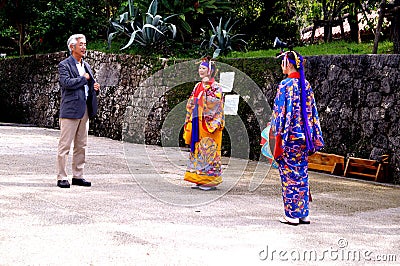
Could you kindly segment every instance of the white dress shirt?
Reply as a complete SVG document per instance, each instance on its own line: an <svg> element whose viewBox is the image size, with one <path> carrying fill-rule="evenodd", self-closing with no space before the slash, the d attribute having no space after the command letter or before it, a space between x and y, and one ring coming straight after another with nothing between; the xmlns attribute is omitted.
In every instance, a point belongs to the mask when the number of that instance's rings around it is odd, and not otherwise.
<svg viewBox="0 0 400 266"><path fill-rule="evenodd" d="M82 76L86 73L86 71L82 60L82 63L77 63L76 65L79 73L81 77ZM85 96L87 100L89 89L88 85L84 85L85 89Z"/></svg>

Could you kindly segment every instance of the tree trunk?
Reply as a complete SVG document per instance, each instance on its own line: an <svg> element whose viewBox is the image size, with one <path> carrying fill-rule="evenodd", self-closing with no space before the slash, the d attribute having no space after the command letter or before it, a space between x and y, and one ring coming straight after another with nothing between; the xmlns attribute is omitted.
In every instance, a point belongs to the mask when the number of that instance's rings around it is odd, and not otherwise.
<svg viewBox="0 0 400 266"><path fill-rule="evenodd" d="M264 0L263 2L264 6L264 10L267 16L271 18L272 12L274 9L275 4L279 1L277 0Z"/></svg>
<svg viewBox="0 0 400 266"><path fill-rule="evenodd" d="M344 20L345 19L341 18L339 19L339 23L341 31L341 38L345 38L344 24Z"/></svg>
<svg viewBox="0 0 400 266"><path fill-rule="evenodd" d="M329 29L329 25L328 27L327 23L329 19L328 9L327 2L328 1L324 0L322 2L323 15L324 27L324 34L323 38L325 43L328 41Z"/></svg>
<svg viewBox="0 0 400 266"><path fill-rule="evenodd" d="M327 20L326 22L325 20L324 33L324 42L332 42L332 20Z"/></svg>
<svg viewBox="0 0 400 266"><path fill-rule="evenodd" d="M400 6L398 6L398 7L394 9L394 15L391 24L392 22L392 38L393 42L394 54L399 54L400 52L400 17L399 19L400 13Z"/></svg>
<svg viewBox="0 0 400 266"><path fill-rule="evenodd" d="M375 54L377 54L378 48L379 38L381 33L383 21L384 21L385 12L384 8L385 2L385 0L382 0L381 4L380 5L379 16L376 30L375 35L374 44L372 53Z"/></svg>
<svg viewBox="0 0 400 266"><path fill-rule="evenodd" d="M25 40L25 25L21 23L20 22L17 26L19 34L19 55L22 56L24 55L24 50L23 48Z"/></svg>
<svg viewBox="0 0 400 266"><path fill-rule="evenodd" d="M109 18L111 17L110 4L108 0L105 0L105 7L106 13L106 17Z"/></svg>
<svg viewBox="0 0 400 266"><path fill-rule="evenodd" d="M317 27L318 29L318 24L316 23L318 23L315 19L314 21L314 25L313 25L311 37L310 42L312 45L314 42L315 34Z"/></svg>
<svg viewBox="0 0 400 266"><path fill-rule="evenodd" d="M348 19L349 24L350 28L350 37L351 41L359 43L361 43L358 21L357 11L354 7L351 14L349 14Z"/></svg>

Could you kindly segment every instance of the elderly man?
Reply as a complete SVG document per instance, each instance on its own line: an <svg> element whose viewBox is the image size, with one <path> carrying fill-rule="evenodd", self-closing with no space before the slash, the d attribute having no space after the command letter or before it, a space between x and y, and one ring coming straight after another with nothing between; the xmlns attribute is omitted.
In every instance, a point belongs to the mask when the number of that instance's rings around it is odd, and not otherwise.
<svg viewBox="0 0 400 266"><path fill-rule="evenodd" d="M60 136L58 148L57 163L58 170L57 177L57 186L61 188L69 188L70 184L67 178L66 164L72 141L74 142L73 148L72 167L72 185L85 186L90 187L91 183L83 178L83 173L85 162L89 123L89 118L95 117L97 110L97 96L99 92L100 86L95 80L90 65L83 60L86 52L86 37L82 34L73 34L66 43L71 54L68 58L59 63L59 80L61 91L60 120Z"/></svg>

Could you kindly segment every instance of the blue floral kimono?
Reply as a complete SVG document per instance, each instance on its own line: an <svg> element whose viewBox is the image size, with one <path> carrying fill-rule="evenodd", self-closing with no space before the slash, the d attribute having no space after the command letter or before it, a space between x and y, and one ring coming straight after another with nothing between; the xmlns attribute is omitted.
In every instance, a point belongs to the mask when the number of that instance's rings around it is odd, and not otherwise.
<svg viewBox="0 0 400 266"><path fill-rule="evenodd" d="M271 128L273 135L277 136L277 146L280 152L275 154L275 159L278 165L282 184L282 192L285 214L289 218L302 218L308 216L309 210L309 200L308 165L308 156L324 147L324 144L319 119L313 92L309 82L305 79L306 97L305 105L308 123L304 123L301 107L301 90L298 73L294 73L280 83L275 100L274 105L271 123ZM306 133L312 143L312 150L308 149L306 142ZM308 133L305 129L306 125L308 128Z"/></svg>

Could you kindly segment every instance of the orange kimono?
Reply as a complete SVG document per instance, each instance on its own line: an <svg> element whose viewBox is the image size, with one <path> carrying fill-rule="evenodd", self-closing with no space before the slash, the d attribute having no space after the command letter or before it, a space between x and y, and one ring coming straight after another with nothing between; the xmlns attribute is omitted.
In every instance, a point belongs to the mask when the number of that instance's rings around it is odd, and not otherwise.
<svg viewBox="0 0 400 266"><path fill-rule="evenodd" d="M222 88L212 79L205 87L201 82L197 83L187 103L186 109L187 111L183 137L186 144L190 145L191 149L186 174L185 172L184 180L204 186L216 186L222 182L221 156L222 133L225 123L225 119L223 109L223 99Z"/></svg>

